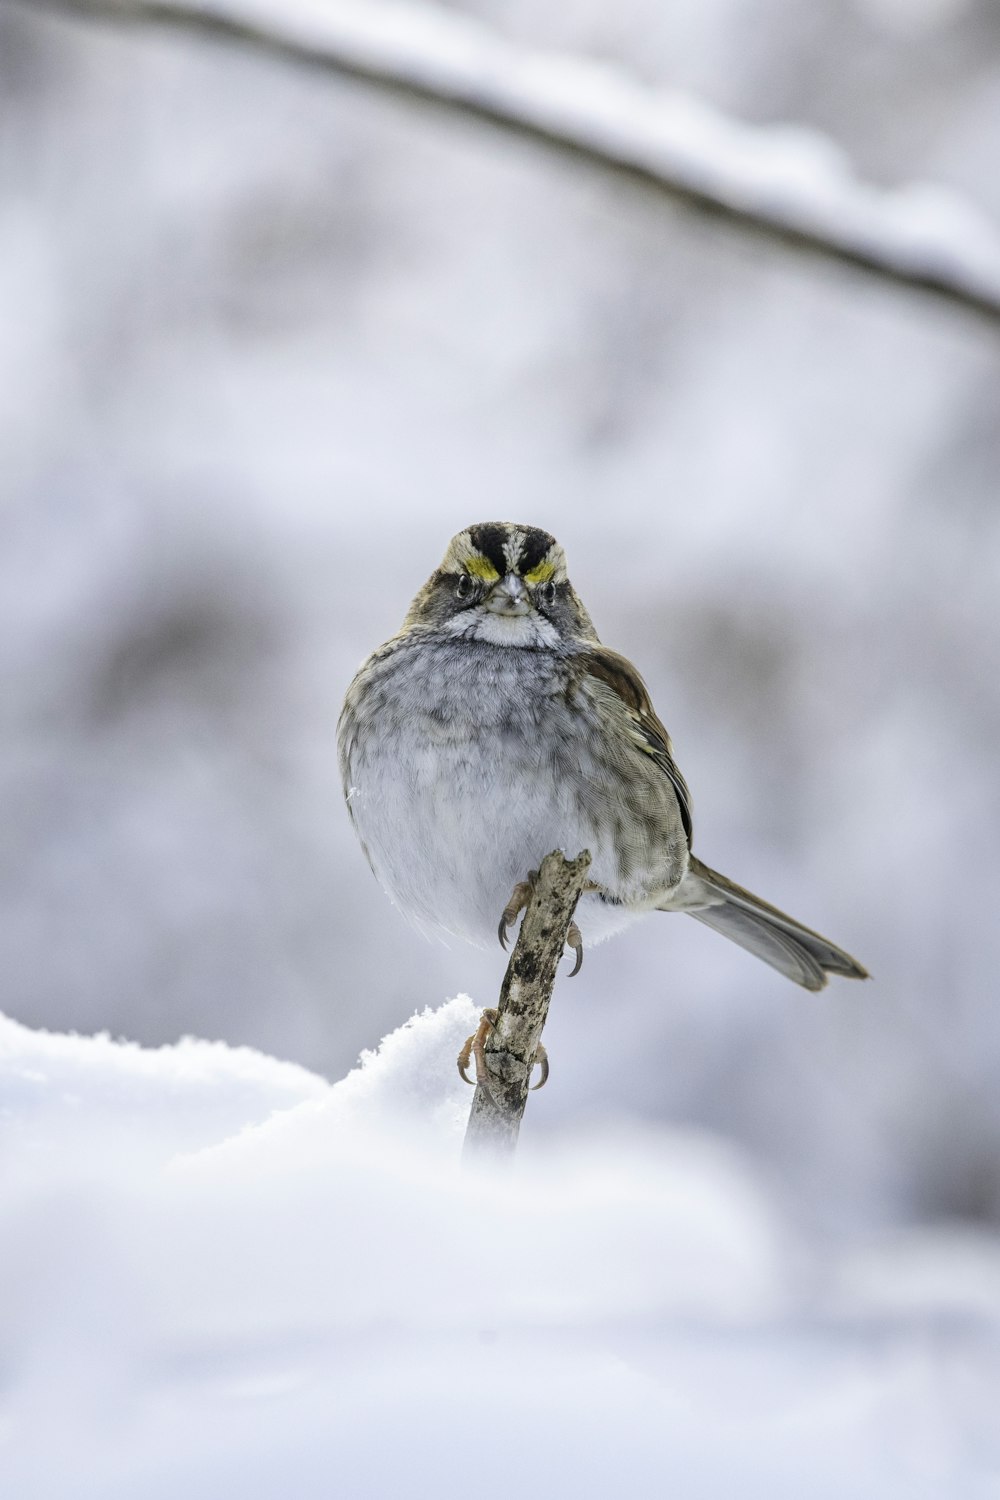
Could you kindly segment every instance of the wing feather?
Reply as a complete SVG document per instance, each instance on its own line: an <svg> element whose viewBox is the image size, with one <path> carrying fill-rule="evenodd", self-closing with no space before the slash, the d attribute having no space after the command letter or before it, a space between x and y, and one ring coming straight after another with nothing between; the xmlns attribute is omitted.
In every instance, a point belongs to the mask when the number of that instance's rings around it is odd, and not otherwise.
<svg viewBox="0 0 1000 1500"><path fill-rule="evenodd" d="M622 702L634 729L633 738L638 747L651 757L669 779L676 794L689 847L692 839L692 813L690 791L674 760L672 746L668 732L656 714L642 678L628 659L605 646L589 646L583 657L586 673L612 690Z"/></svg>

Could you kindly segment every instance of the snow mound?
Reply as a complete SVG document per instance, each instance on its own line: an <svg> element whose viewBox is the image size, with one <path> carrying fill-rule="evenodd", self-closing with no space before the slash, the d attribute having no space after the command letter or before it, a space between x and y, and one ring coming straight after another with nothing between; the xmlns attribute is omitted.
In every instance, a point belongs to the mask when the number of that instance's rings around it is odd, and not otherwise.
<svg viewBox="0 0 1000 1500"><path fill-rule="evenodd" d="M0 1285L0 1454L6 1493L83 1500L321 1497L505 1495L650 1496L930 1496L946 1477L986 1478L1000 1462L987 1391L1000 1368L999 1322L986 1302L1000 1263L993 1242L935 1258L931 1242L905 1250L906 1294L892 1301L892 1247L846 1263L821 1318L815 1292L824 1272L742 1156L712 1138L629 1126L533 1147L530 1129L514 1171L462 1171L459 1157L470 1092L458 1077L454 1057L478 1014L467 996L408 1020L338 1084L249 1051L189 1040L153 1051L103 1038L55 1037L0 1023L0 1075L6 1183L0 1211L6 1273ZM935 1326L962 1358L929 1367L923 1314L928 1287L935 1318L954 1264L974 1265L977 1283L964 1320Z"/></svg>
<svg viewBox="0 0 1000 1500"><path fill-rule="evenodd" d="M174 1045L151 1049L101 1034L89 1037L32 1030L0 1014L0 1143L23 1150L53 1145L61 1150L78 1127L87 1135L103 1129L127 1134L134 1149L161 1156L224 1138L241 1127L307 1099L321 1098L331 1090L326 1081L296 1064L282 1062L250 1049L186 1037Z"/></svg>

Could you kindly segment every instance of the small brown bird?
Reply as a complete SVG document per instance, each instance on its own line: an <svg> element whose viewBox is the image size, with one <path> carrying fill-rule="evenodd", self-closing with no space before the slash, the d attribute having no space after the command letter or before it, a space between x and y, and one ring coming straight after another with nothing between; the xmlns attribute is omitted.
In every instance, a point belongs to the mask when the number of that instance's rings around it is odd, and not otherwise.
<svg viewBox="0 0 1000 1500"><path fill-rule="evenodd" d="M588 614L568 579L563 550L551 535L534 527L493 521L472 526L452 538L442 563L414 599L400 632L369 656L348 689L340 721L339 754L348 808L370 865L392 899L417 925L449 931L480 945L493 941L519 903L511 895L552 849L591 851L590 880L576 911L579 928L588 943L599 941L651 911L683 911L729 938L805 988L819 991L830 973L865 979L866 969L841 948L703 864L692 852L691 799L664 727L633 664L600 643Z"/></svg>

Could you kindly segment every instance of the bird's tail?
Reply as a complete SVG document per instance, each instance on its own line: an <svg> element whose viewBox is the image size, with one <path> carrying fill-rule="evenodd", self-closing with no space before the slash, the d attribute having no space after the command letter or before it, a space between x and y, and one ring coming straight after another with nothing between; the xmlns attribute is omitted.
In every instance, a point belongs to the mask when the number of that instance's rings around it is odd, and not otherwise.
<svg viewBox="0 0 1000 1500"><path fill-rule="evenodd" d="M806 989L817 991L825 986L829 973L863 980L869 974L858 961L823 937L708 867L692 856L688 873L673 901L662 909L683 910L755 955Z"/></svg>

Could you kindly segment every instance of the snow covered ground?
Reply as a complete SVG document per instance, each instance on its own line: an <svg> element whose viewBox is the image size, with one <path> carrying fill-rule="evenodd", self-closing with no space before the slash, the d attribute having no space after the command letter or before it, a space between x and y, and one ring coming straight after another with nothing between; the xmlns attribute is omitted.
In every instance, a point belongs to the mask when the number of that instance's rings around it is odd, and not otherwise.
<svg viewBox="0 0 1000 1500"><path fill-rule="evenodd" d="M630 1125L537 1141L528 1121L516 1170L501 1177L461 1170L458 1151L470 1094L457 1078L453 1057L477 1012L462 996L410 1020L338 1084L249 1050L192 1040L154 1050L109 1040L45 1033L0 1019L1 1164L0 1465L6 1497L87 1500L229 1497L545 1496L824 1497L984 1497L1000 1493L1000 1243L985 1235L925 1231L838 1249L807 1240L745 1156L713 1136Z"/></svg>

